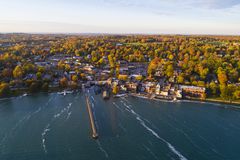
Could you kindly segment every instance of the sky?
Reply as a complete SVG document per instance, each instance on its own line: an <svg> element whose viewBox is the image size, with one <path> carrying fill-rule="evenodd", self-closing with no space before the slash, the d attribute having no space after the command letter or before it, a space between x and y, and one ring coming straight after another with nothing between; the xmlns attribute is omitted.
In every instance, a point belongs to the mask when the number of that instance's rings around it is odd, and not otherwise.
<svg viewBox="0 0 240 160"><path fill-rule="evenodd" d="M4 33L9 32L45 33L101 33L132 34L136 33L141 34L202 34L235 35L240 35L240 0L0 0L0 32Z"/></svg>

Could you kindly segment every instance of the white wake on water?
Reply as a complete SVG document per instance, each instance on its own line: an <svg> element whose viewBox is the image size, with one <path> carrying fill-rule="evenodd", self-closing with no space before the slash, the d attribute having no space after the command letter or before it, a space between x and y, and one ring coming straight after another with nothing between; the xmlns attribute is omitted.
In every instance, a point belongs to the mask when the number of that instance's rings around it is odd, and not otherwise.
<svg viewBox="0 0 240 160"><path fill-rule="evenodd" d="M45 153L47 153L48 152L46 146L46 137L47 133L51 130L50 128L51 124L55 121L54 120L62 116L63 114L63 113L67 112L67 116L66 120L68 120L70 117L72 113L73 112L69 112L70 108L71 110L72 104L73 103L70 103L59 112L53 116L53 117L48 124L47 124L42 133L42 146Z"/></svg>
<svg viewBox="0 0 240 160"><path fill-rule="evenodd" d="M151 149L144 145L143 146L154 158L154 159L158 160L158 158L151 150Z"/></svg>
<svg viewBox="0 0 240 160"><path fill-rule="evenodd" d="M49 133L50 129L50 124L46 124L48 125L44 128L44 130L42 134L42 146L45 153L47 153L46 144L46 138L45 137L48 131Z"/></svg>
<svg viewBox="0 0 240 160"><path fill-rule="evenodd" d="M109 158L109 156L107 152L106 153L106 149L105 151L101 144L99 140L96 141L98 145L98 147L104 154L107 159Z"/></svg>
<svg viewBox="0 0 240 160"><path fill-rule="evenodd" d="M50 102L52 101L54 97L51 97L43 106L39 107L36 111L32 112L31 112L27 115L25 116L21 119L12 127L8 133L6 133L0 142L0 147L3 148L4 148L4 144L8 137L10 137L13 133L13 132L17 130L17 128L18 128L31 118L33 116L38 113L44 108L49 105ZM23 95L18 97L18 98L22 98L28 95L25 94Z"/></svg>
<svg viewBox="0 0 240 160"><path fill-rule="evenodd" d="M124 111L120 108L122 107L118 106L114 101L113 104L113 105L123 113Z"/></svg>
<svg viewBox="0 0 240 160"><path fill-rule="evenodd" d="M121 102L130 112L131 113L135 116L136 120L139 121L140 124L146 129L154 136L166 144L167 144L168 148L176 155L181 159L179 160L187 160L187 158L182 155L173 145L166 140L159 136L154 130L147 126L145 122L142 120L141 116L134 111L130 106L125 103L126 102L121 101Z"/></svg>

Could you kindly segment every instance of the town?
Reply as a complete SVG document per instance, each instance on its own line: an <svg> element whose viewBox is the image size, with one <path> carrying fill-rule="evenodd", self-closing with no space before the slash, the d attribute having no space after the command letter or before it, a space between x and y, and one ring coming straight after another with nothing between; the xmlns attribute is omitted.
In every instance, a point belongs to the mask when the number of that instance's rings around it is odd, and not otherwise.
<svg viewBox="0 0 240 160"><path fill-rule="evenodd" d="M202 100L225 101L239 103L240 95L240 38L229 36L191 36L171 35L167 36L143 35L128 35L124 36L114 35L55 35L21 34L0 34L0 96L4 97L26 93L81 90L82 86L87 87L95 86L94 90L96 94L103 93L105 99L111 95L115 97L128 95L139 96L152 99L164 99L168 100L185 99Z"/></svg>

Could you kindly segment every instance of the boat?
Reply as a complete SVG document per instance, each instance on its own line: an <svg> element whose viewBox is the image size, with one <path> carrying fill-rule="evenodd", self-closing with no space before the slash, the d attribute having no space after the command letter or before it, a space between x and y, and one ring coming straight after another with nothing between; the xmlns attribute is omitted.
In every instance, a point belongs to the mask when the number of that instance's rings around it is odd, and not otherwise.
<svg viewBox="0 0 240 160"><path fill-rule="evenodd" d="M26 93L21 96L24 97L28 95L27 93Z"/></svg>
<svg viewBox="0 0 240 160"><path fill-rule="evenodd" d="M73 92L74 91L69 91L65 90L62 92L58 92L59 95L63 95L66 96L68 94L72 94Z"/></svg>
<svg viewBox="0 0 240 160"><path fill-rule="evenodd" d="M119 94L112 96L115 98L126 97L128 95L126 94Z"/></svg>

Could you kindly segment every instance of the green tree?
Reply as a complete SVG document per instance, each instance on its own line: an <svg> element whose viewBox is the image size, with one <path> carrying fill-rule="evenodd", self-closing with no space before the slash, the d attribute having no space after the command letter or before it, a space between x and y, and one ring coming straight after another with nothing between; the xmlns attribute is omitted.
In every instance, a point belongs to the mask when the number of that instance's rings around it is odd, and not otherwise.
<svg viewBox="0 0 240 160"><path fill-rule="evenodd" d="M211 94L216 95L217 93L218 87L216 83L212 81L209 86L210 90L211 90Z"/></svg>
<svg viewBox="0 0 240 160"><path fill-rule="evenodd" d="M37 79L40 80L42 79L42 73L41 72L37 72L36 75Z"/></svg>
<svg viewBox="0 0 240 160"><path fill-rule="evenodd" d="M174 69L172 64L169 64L167 67L166 71L166 75L169 77L172 77L174 72Z"/></svg>
<svg viewBox="0 0 240 160"><path fill-rule="evenodd" d="M177 78L177 83L182 84L184 83L184 76L183 75L179 75Z"/></svg>
<svg viewBox="0 0 240 160"><path fill-rule="evenodd" d="M234 94L234 99L240 99L240 89L239 89L235 91Z"/></svg>

